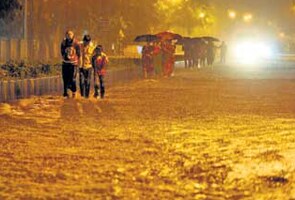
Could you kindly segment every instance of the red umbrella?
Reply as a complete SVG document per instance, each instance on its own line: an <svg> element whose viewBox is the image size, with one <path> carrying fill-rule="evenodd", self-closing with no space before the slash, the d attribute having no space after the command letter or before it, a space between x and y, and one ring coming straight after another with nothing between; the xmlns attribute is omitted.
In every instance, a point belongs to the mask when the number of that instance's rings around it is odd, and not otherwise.
<svg viewBox="0 0 295 200"><path fill-rule="evenodd" d="M155 35L160 38L162 40L175 40L173 39L179 40L183 37L182 36L178 34L172 32L166 31L158 33Z"/></svg>

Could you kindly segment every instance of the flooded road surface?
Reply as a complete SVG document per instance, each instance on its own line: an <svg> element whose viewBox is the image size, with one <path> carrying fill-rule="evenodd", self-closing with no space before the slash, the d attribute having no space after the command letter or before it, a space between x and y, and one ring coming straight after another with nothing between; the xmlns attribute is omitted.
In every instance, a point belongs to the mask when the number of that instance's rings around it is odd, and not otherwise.
<svg viewBox="0 0 295 200"><path fill-rule="evenodd" d="M201 70L190 70L178 69L174 77L167 79L133 81L108 89L106 100L87 99L64 99L59 96L47 96L27 99L11 104L0 104L0 199L198 199L210 199L214 200L225 199L276 199L280 200L295 199L295 81L292 70L278 71L245 71L229 69Z"/></svg>

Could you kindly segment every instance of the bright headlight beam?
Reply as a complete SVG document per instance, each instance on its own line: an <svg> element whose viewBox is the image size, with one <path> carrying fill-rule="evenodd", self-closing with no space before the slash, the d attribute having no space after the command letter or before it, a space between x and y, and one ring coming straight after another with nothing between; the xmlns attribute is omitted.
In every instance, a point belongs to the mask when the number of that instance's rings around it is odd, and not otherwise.
<svg viewBox="0 0 295 200"><path fill-rule="evenodd" d="M263 43L254 42L250 41L243 41L245 42L238 43L234 49L234 53L236 58L238 61L239 62L245 64L255 64L264 59L270 58L272 55L272 51L271 47Z"/></svg>

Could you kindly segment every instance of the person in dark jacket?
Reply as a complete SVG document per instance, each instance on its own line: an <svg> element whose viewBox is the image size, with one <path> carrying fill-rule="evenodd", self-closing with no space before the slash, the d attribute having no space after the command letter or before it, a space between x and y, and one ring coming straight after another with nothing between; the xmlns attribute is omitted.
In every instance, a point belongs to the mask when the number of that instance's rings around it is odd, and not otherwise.
<svg viewBox="0 0 295 200"><path fill-rule="evenodd" d="M209 40L207 47L207 62L208 66L212 68L213 70L213 65L215 58L215 48L216 48L211 40L210 42Z"/></svg>
<svg viewBox="0 0 295 200"><path fill-rule="evenodd" d="M227 46L225 42L223 41L220 47L220 63L225 64L226 62L227 48Z"/></svg>
<svg viewBox="0 0 295 200"><path fill-rule="evenodd" d="M193 65L193 45L191 43L187 42L183 44L183 48L182 48L184 52L184 56L185 68L188 68L193 67L194 63Z"/></svg>
<svg viewBox="0 0 295 200"><path fill-rule="evenodd" d="M63 59L62 64L62 75L64 86L63 96L67 98L69 97L67 90L70 89L72 92L72 97L75 98L76 90L77 90L76 85L76 79L78 67L78 65L80 58L80 47L77 41L74 37L74 33L71 31L67 31L63 40L61 44L61 54Z"/></svg>

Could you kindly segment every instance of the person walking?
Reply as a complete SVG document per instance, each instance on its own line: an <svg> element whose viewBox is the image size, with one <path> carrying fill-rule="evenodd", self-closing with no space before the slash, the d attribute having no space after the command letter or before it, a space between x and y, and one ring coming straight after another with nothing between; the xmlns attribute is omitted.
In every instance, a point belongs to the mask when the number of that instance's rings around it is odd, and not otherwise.
<svg viewBox="0 0 295 200"><path fill-rule="evenodd" d="M169 77L173 76L174 67L175 55L174 57L175 49L175 45L173 45L171 40L165 40L167 41L163 41L162 45L163 55L163 63L164 67L163 69L164 73L164 77Z"/></svg>
<svg viewBox="0 0 295 200"><path fill-rule="evenodd" d="M63 95L66 98L70 97L69 96L67 91L69 88L72 92L72 97L75 98L77 88L76 87L77 66L80 59L80 47L77 41L74 37L74 35L73 31L67 31L63 40L61 44L61 54L63 59L62 64L62 75L64 88Z"/></svg>
<svg viewBox="0 0 295 200"><path fill-rule="evenodd" d="M92 71L92 61L91 61L93 54L94 48L91 43L91 39L90 35L85 35L83 38L83 43L81 46L81 62L80 60L81 65L79 68L79 75L80 89L81 97L89 98L90 88L91 77Z"/></svg>
<svg viewBox="0 0 295 200"><path fill-rule="evenodd" d="M108 58L106 54L103 52L103 48L102 45L97 45L94 51L94 54L92 58L92 64L94 71L94 96L96 99L99 95L99 91L100 93L100 98L103 99L105 95L105 84L104 80L106 73L106 66L108 62Z"/></svg>
<svg viewBox="0 0 295 200"><path fill-rule="evenodd" d="M185 68L189 68L193 67L194 64L193 59L193 45L189 42L187 42L183 44L182 48L184 52L184 58Z"/></svg>
<svg viewBox="0 0 295 200"><path fill-rule="evenodd" d="M145 79L154 75L154 66L153 59L154 47L152 42L149 42L143 47L142 52L142 59L143 75Z"/></svg>
<svg viewBox="0 0 295 200"><path fill-rule="evenodd" d="M226 43L223 41L220 47L220 63L225 64L226 62L227 47Z"/></svg>
<svg viewBox="0 0 295 200"><path fill-rule="evenodd" d="M157 40L154 44L153 55L153 66L154 64L155 75L159 78L162 74L162 50L160 44L159 40L158 42Z"/></svg>
<svg viewBox="0 0 295 200"><path fill-rule="evenodd" d="M215 47L212 41L209 41L207 47L207 62L208 66L212 68L213 70L213 65L215 58Z"/></svg>

